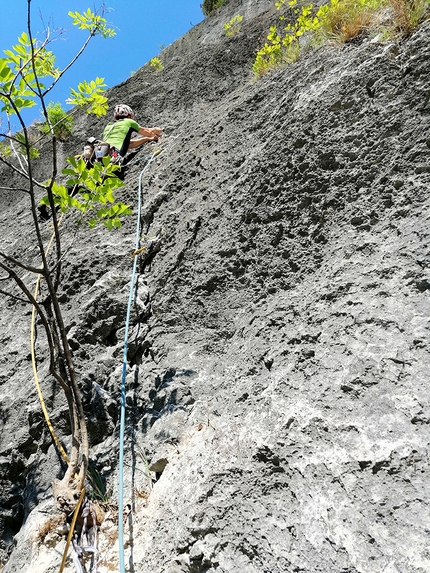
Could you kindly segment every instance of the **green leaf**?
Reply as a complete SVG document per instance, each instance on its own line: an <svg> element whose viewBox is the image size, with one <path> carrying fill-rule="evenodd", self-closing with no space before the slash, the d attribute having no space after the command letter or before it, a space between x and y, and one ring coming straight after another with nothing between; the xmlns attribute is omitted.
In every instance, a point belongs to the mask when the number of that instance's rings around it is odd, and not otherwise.
<svg viewBox="0 0 430 573"><path fill-rule="evenodd" d="M17 44L14 48L17 53L18 54L24 58L28 57L27 56L27 52L25 48L19 44Z"/></svg>
<svg viewBox="0 0 430 573"><path fill-rule="evenodd" d="M6 59L2 58L1 60L0 58L0 81L5 82L11 80L14 76L13 72L12 71L9 67L8 65L8 61Z"/></svg>
<svg viewBox="0 0 430 573"><path fill-rule="evenodd" d="M66 185L70 187L74 187L74 186L79 184L80 180L79 178L71 178L73 179L69 179L66 181Z"/></svg>
<svg viewBox="0 0 430 573"><path fill-rule="evenodd" d="M13 51L9 50L4 50L4 53L14 62L19 61L19 60Z"/></svg>
<svg viewBox="0 0 430 573"><path fill-rule="evenodd" d="M18 39L19 42L24 45L28 45L29 43L29 38L26 32L23 32L19 38Z"/></svg>

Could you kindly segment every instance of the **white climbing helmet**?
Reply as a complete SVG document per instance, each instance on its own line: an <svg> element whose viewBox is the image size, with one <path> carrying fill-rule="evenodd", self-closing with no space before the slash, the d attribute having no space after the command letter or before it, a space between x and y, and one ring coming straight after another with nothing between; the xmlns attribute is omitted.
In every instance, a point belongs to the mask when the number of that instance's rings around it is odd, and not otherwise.
<svg viewBox="0 0 430 573"><path fill-rule="evenodd" d="M131 107L125 104L119 104L115 106L114 113L114 118L117 119L120 117L128 117L132 119L134 119L135 118L134 113Z"/></svg>

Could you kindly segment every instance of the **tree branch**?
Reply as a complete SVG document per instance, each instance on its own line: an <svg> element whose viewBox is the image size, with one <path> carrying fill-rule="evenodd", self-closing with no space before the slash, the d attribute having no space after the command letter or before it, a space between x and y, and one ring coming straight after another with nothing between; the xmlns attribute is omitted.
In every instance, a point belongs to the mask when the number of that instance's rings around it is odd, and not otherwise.
<svg viewBox="0 0 430 573"><path fill-rule="evenodd" d="M40 253L42 257L43 267L46 271L44 275L51 299L56 324L58 328L69 384L64 390L68 401L72 428L72 449L69 467L63 479L68 483L75 472L78 462L79 451L82 444L82 460L79 475L79 484L82 488L87 471L89 452L89 443L82 400L76 378L74 365L61 310L51 275L47 268L47 262L39 227L34 199L31 162L29 166L30 184L30 195L33 216ZM61 244L59 230L52 189L57 173L57 155L55 134L52 133L53 174L47 189L49 201L51 207L56 247L56 257L57 263L61 258ZM39 97L45 117L50 125L44 99L49 89L42 94L34 60L34 48L31 30L31 0L27 1L27 25L33 59L32 65ZM55 85L62 74L52 84ZM28 141L26 129L24 128L27 142ZM56 271L59 272L60 266L59 264ZM69 390L73 396L72 401Z"/></svg>
<svg viewBox="0 0 430 573"><path fill-rule="evenodd" d="M56 140L55 134L52 131L52 162L53 168L52 177L47 188L46 188L51 209L56 248L56 257L57 261L61 259L61 244L58 225L58 221L52 191L52 187L55 181L58 170ZM35 54L34 45L31 29L31 0L28 0L27 9L27 27L30 40L32 55L32 66L37 88L38 96L42 106L44 117L52 130L44 99L44 94L41 89L34 59ZM35 210L34 197L32 187L33 182L31 162L29 166L30 184L30 194L32 205L32 210L39 246L41 253L44 268L47 268L45 255L41 238L39 226ZM55 288L53 287L49 272L45 275L48 287L55 301ZM28 141L26 129L24 127L27 142ZM62 269L59 265L57 273Z"/></svg>
<svg viewBox="0 0 430 573"><path fill-rule="evenodd" d="M6 187L0 186L0 190L15 191L20 191L28 194L30 192L26 189L20 188Z"/></svg>
<svg viewBox="0 0 430 573"><path fill-rule="evenodd" d="M8 292L1 289L0 290L0 294L2 294L8 297L23 303L27 304L31 304L31 302L25 299Z"/></svg>
<svg viewBox="0 0 430 573"><path fill-rule="evenodd" d="M28 84L25 80L25 76L23 74L25 68L31 64L34 58L38 53L44 49L49 40L49 36L47 36L42 44L35 53L34 48L32 43L32 57L22 64L16 73L14 78L11 83L11 87L13 87L16 81L20 75L26 84L33 92L36 96L36 91L32 88ZM33 38L30 38L31 43Z"/></svg>
<svg viewBox="0 0 430 573"><path fill-rule="evenodd" d="M8 273L10 277L14 280L21 290L26 296L30 303L35 307L41 318L47 330L48 339L48 343L52 344L52 340L50 332L49 325L43 310L39 304L28 289L25 284L17 274L9 267L0 261L0 267Z"/></svg>
<svg viewBox="0 0 430 573"><path fill-rule="evenodd" d="M2 257L10 263L11 263L29 272L31 272L37 274L42 274L42 275L46 274L44 268L38 268L23 264L23 263L6 254L1 251L0 252L0 256ZM8 272L10 271L9 267L5 266L0 263L1 266Z"/></svg>
<svg viewBox="0 0 430 573"><path fill-rule="evenodd" d="M6 165L11 169L29 181L30 181L31 178L30 178L29 174L20 171L16 166L11 163L6 159L0 155L0 162L4 163ZM33 178L32 177L32 181L37 187L46 191L46 186L41 183L35 179Z"/></svg>
<svg viewBox="0 0 430 573"><path fill-rule="evenodd" d="M24 172L26 171L21 171L14 165L5 159L4 157L0 156L0 162L4 163L6 165L14 171L20 175L28 180L29 178L28 173Z"/></svg>
<svg viewBox="0 0 430 573"><path fill-rule="evenodd" d="M91 39L95 36L96 31L94 30L87 39L77 54L67 66L60 72L58 76L48 88L43 92L42 97L45 97L53 88L56 84L67 71L77 60L84 51L86 48Z"/></svg>

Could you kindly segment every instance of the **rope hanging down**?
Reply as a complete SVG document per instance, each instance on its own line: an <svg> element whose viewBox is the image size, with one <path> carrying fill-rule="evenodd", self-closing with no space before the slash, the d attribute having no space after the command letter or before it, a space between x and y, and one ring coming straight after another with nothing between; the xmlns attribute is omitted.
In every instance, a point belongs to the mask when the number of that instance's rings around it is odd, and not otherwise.
<svg viewBox="0 0 430 573"><path fill-rule="evenodd" d="M139 177L138 204L138 211L136 228L135 251L133 255L134 261L130 289L127 313L124 346L124 356L121 389L121 411L120 434L119 479L119 533L120 567L121 573L125 573L123 517L124 510L123 495L124 439L125 429L125 387L128 341L128 334L132 300L132 295L134 288L138 254L145 252L145 247L139 249L140 233L141 205L141 189L143 176L155 157L164 150L160 148L138 159L149 158ZM69 465L69 458L53 428L46 406L41 389L38 375L35 348L35 324L37 313L35 308L33 308L31 320L30 347L35 384L42 410L48 427L53 439L65 462ZM59 572L61 573L64 569L77 517L85 495L85 489L83 488L77 505L75 509ZM34 298L37 299L40 286L41 275L39 275L35 285ZM53 234L46 250L46 256L52 245L55 235ZM63 214L60 219L60 225L62 220Z"/></svg>
<svg viewBox="0 0 430 573"><path fill-rule="evenodd" d="M35 307L33 305L32 312L31 323L30 342L31 358L35 384L44 417L52 437L58 449L66 463L69 464L69 458L53 428L46 406L41 389L38 375L35 351L35 323L37 312ZM35 290L33 296L36 301L37 299L40 286L41 276L39 273L36 283ZM47 257L55 237L55 231L52 235L45 253ZM60 225L65 214L62 214L58 224Z"/></svg>
<svg viewBox="0 0 430 573"><path fill-rule="evenodd" d="M152 153L144 168L142 170L139 177L137 218L136 227L135 246L133 266L131 277L126 319L124 341L123 362L121 386L120 438L119 439L119 469L118 512L118 537L119 543L120 573L125 573L124 540L124 458L125 418L126 394L126 383L128 338L130 318L138 259L140 239L140 227L142 203L142 179L144 174L156 156L164 150L159 149Z"/></svg>

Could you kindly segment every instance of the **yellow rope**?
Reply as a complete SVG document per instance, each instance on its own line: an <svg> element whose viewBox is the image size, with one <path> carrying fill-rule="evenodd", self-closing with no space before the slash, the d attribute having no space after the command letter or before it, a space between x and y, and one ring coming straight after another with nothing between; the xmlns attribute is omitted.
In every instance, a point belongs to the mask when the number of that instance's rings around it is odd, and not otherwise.
<svg viewBox="0 0 430 573"><path fill-rule="evenodd" d="M47 425L56 445L67 464L71 463L55 432L50 419L41 390L37 369L35 350L35 329L36 309L33 305L31 321L31 332L30 336L31 354L32 364L36 388L39 398L41 406ZM39 275L37 279L34 294L34 299L37 300L40 285L41 275ZM54 232L52 235L45 254L47 256L51 247L56 234ZM62 222L63 214L59 221L59 225Z"/></svg>
<svg viewBox="0 0 430 573"><path fill-rule="evenodd" d="M75 509L70 527L69 533L67 539L66 544L61 563L59 573L63 573L67 557L68 551L70 545L74 530L79 510L81 506L85 493L85 488L82 488L79 500Z"/></svg>
<svg viewBox="0 0 430 573"><path fill-rule="evenodd" d="M132 256L134 257L146 251L146 246L145 246L133 252Z"/></svg>
<svg viewBox="0 0 430 573"><path fill-rule="evenodd" d="M46 422L53 438L59 450L68 465L70 462L69 457L62 446L55 432L50 419L41 390L37 369L35 350L35 327L36 309L33 305L31 324L31 353L33 370L36 387L41 405L42 410L44 414ZM82 488L79 500L75 508L60 567L59 573L63 573L67 558L67 556L74 530L80 507L81 507L85 494L85 488ZM39 275L37 279L34 294L34 299L37 300L40 285L41 275ZM47 248L44 254L47 256L51 247L56 234L53 232ZM64 214L63 214L59 221L59 225L61 224Z"/></svg>

